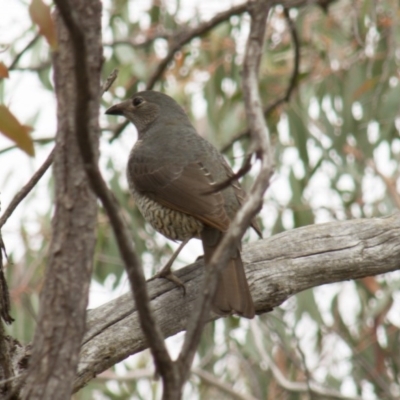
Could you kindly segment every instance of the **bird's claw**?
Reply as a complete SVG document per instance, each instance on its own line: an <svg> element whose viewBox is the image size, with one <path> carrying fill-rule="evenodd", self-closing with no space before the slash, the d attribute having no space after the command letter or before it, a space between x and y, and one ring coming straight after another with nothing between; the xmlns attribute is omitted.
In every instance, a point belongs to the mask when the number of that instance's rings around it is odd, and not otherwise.
<svg viewBox="0 0 400 400"><path fill-rule="evenodd" d="M183 295L186 295L186 288L184 283L175 275L169 270L166 270L162 269L162 270L153 276L150 280L153 280L159 278L163 278L168 280L172 282L183 290Z"/></svg>

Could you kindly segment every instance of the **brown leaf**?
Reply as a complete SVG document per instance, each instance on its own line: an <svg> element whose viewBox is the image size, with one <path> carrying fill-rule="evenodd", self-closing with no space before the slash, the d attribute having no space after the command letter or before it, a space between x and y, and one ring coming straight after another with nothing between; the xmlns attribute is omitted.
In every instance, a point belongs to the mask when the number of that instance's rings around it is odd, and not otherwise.
<svg viewBox="0 0 400 400"><path fill-rule="evenodd" d="M0 78L7 78L9 77L8 70L4 63L0 62Z"/></svg>
<svg viewBox="0 0 400 400"><path fill-rule="evenodd" d="M33 142L29 134L32 128L28 126L22 125L16 118L9 110L6 106L0 104L0 131L7 137L16 143L16 145L28 154L28 155L33 156L34 152Z"/></svg>
<svg viewBox="0 0 400 400"><path fill-rule="evenodd" d="M38 25L40 33L44 36L53 50L56 50L57 46L57 39L55 27L54 22L51 16L50 7L41 0L32 0L32 1L29 7L29 11L31 18L34 23Z"/></svg>

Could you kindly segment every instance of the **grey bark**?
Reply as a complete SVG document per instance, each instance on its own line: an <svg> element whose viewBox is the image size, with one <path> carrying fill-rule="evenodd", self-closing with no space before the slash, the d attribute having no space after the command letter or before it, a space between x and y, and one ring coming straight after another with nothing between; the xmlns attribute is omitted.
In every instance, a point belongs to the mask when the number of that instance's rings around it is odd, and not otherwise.
<svg viewBox="0 0 400 400"><path fill-rule="evenodd" d="M55 212L52 223L52 238L49 255L49 260L43 287L40 298L40 311L32 348L32 355L29 363L25 385L22 395L23 399L69 399L79 357L80 344L85 331L86 308L91 275L95 241L95 232L97 209L96 199L89 187L76 140L76 130L80 128L74 125L76 98L75 82L73 73L74 61L68 34L60 18L56 18L59 45L54 57L55 85L58 105L57 113L58 125L54 163L55 199ZM101 24L100 26L101 8L99 1L71 0L74 10L85 23L85 33L87 44L91 51L87 61L89 66L89 83L91 92L89 125L94 148L98 149L98 118L100 87L100 72L102 61L102 52L100 44Z"/></svg>
<svg viewBox="0 0 400 400"><path fill-rule="evenodd" d="M243 260L246 264L246 271L257 313L261 314L270 311L295 294L312 287L330 283L385 273L400 269L400 213L389 217L380 219L365 219L308 226L290 231L244 246L243 253ZM128 293L96 309L88 311L87 331L83 340L77 376L73 388L77 391L96 375L129 356L147 348L147 342L140 328L136 308L132 302L131 295ZM186 296L170 282L160 279L148 283L151 306L166 338L184 330L202 285L203 271L202 261L178 270L176 275L185 283L187 290ZM217 317L210 315L210 320Z"/></svg>
<svg viewBox="0 0 400 400"><path fill-rule="evenodd" d="M270 311L295 294L307 289L325 284L386 273L400 269L400 212L387 218L375 219L365 219L314 225L282 233L244 246L242 255L257 313L262 314ZM100 307L88 311L86 331L82 342L78 369L72 389L76 392L97 375L131 355L144 350L148 347L145 337L141 331L136 308L133 304L131 294L128 293ZM161 279L148 282L149 295L151 299L151 306L166 338L184 330L198 294L202 287L203 271L203 262L198 262L176 271L177 276L186 284L187 294L183 296L181 289L169 282ZM23 347L15 342L10 350L13 356L13 365L20 378L12 382L15 388L23 378L30 355L30 345ZM216 315L211 315L210 320L217 319Z"/></svg>

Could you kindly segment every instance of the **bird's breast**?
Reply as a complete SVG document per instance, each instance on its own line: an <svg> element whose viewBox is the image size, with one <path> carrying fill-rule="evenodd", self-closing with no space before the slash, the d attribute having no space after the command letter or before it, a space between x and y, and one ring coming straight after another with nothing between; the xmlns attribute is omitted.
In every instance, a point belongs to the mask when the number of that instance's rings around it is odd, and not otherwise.
<svg viewBox="0 0 400 400"><path fill-rule="evenodd" d="M136 204L144 218L154 229L165 236L170 239L183 241L190 238L200 238L200 233L203 229L203 223L192 216L169 208L164 206L145 195L138 192L131 185L131 191Z"/></svg>

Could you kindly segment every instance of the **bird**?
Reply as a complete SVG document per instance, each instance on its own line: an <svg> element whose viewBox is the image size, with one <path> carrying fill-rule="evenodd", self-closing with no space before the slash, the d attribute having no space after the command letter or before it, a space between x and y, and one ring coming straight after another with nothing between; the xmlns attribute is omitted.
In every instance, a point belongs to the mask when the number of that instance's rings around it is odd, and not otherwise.
<svg viewBox="0 0 400 400"><path fill-rule="evenodd" d="M204 261L206 266L247 195L237 180L232 180L224 190L214 190L217 184L228 181L234 177L234 173L221 153L208 141L199 135L183 108L171 97L161 92L149 90L136 93L130 98L107 109L106 114L123 116L136 126L138 138L129 155L127 166L127 178L130 191L141 214L152 227L169 239L182 242L178 250L164 268L161 275L171 279L171 266L181 248L192 238L201 239L204 252ZM230 259L217 278L217 287L211 308L217 315L224 316L234 314L247 318L254 318L255 310L241 256L241 245L240 240L231 250ZM261 232L255 220L250 224L261 237ZM175 278L176 283L181 282Z"/></svg>

